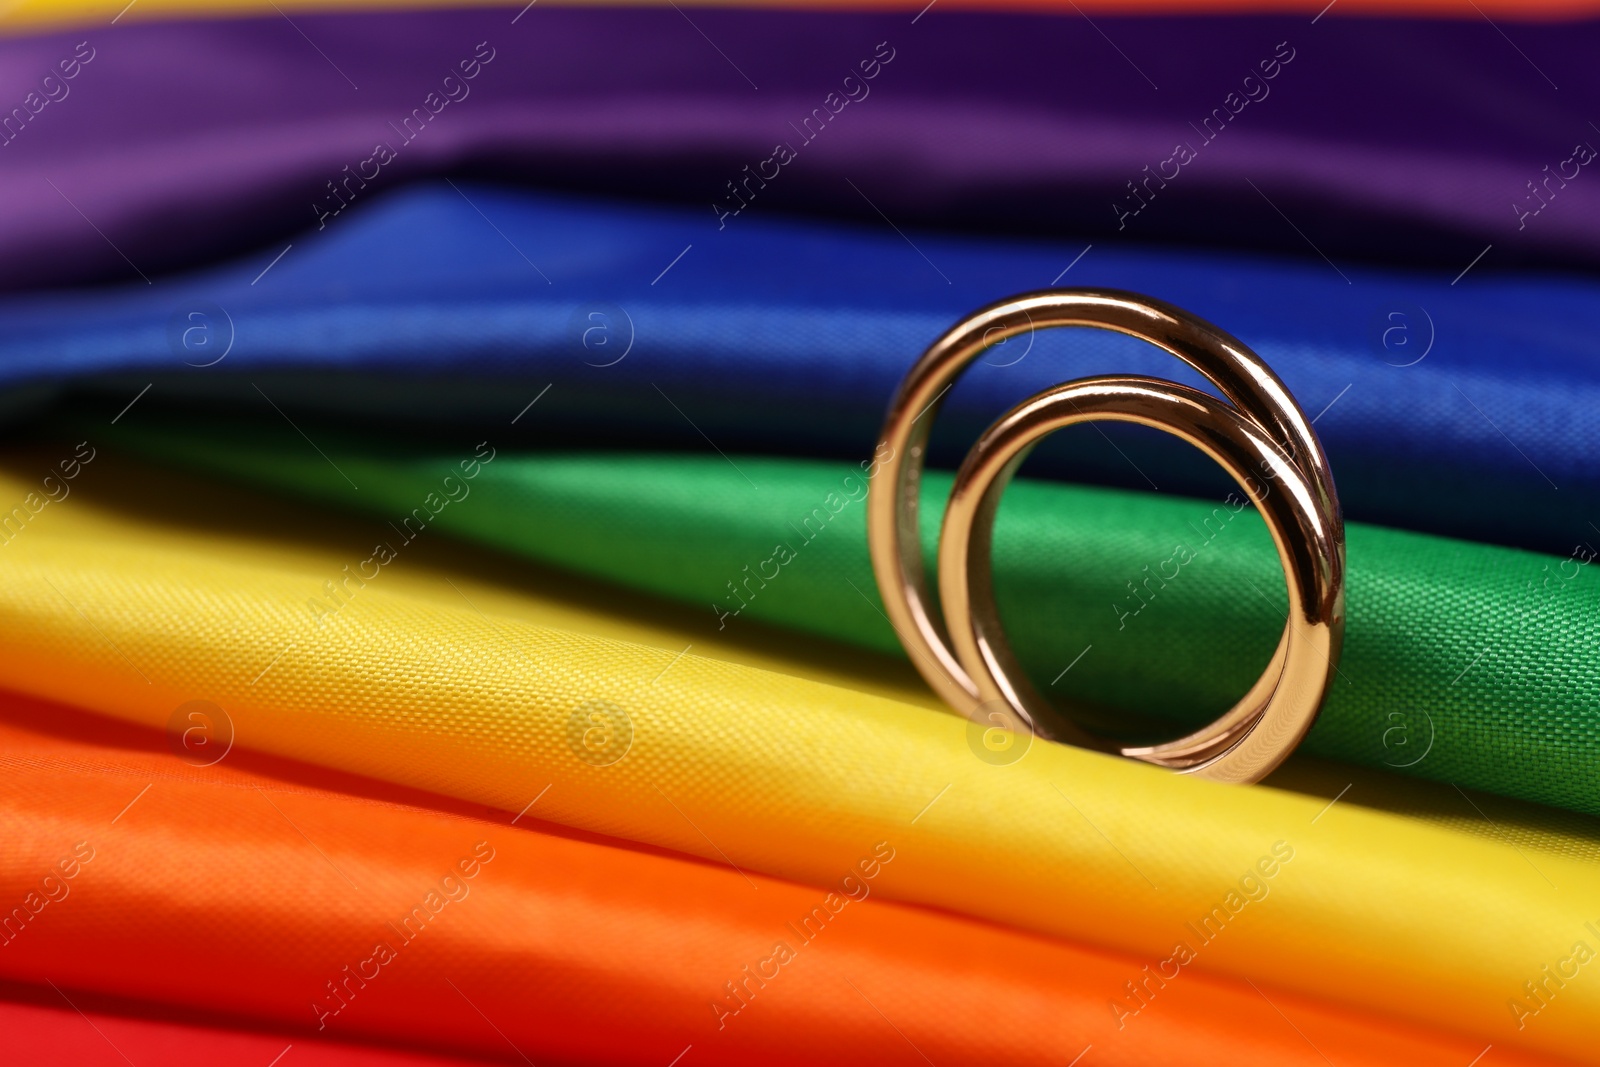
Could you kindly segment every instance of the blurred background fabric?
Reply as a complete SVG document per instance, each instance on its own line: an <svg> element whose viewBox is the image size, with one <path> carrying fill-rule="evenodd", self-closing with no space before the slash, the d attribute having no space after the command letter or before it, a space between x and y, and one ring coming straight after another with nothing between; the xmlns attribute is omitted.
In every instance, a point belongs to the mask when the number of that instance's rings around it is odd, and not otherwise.
<svg viewBox="0 0 1600 1067"><path fill-rule="evenodd" d="M703 448L851 458L870 454L888 397L914 353L962 314L1003 294L1077 281L1157 294L1226 327L1270 363L1316 421L1350 519L1562 553L1595 538L1600 509L1600 368L1584 325L1600 312L1600 284L1586 275L1487 273L1450 285L1445 275L1347 267L1279 255L920 235L912 246L891 229L751 216L720 234L694 211L594 198L542 195L454 182L423 185L369 205L312 241L156 283L0 297L0 376L17 418L64 403L113 416L148 384L144 405L199 406L282 422L274 403L298 419L449 436L495 428L496 440L525 446ZM1004 408L1064 378L1117 370L1204 384L1177 360L1127 337L1082 330L1037 332L996 347L952 389L934 437L934 462L953 467L982 428ZM1221 497L1232 485L1205 457L1141 430L1111 426L1042 447L1027 472L1118 486ZM537 417L515 418L537 396Z"/></svg>
<svg viewBox="0 0 1600 1067"><path fill-rule="evenodd" d="M0 959L0 1025L18 1062L694 1067L698 1064L1596 1064L1600 875L1600 579L1600 374L1591 324L1600 305L1599 5L1591 0L884 0L874 3L458 3L451 0L19 0L0 13ZM864 533L886 405L917 355L974 308L1052 286L1139 292L1214 322L1279 373L1325 447L1347 522L1347 635L1322 717L1298 752L1259 785L1235 788L995 728L934 696L884 612ZM1090 425L1042 443L1000 505L993 549L999 610L1034 685L1085 725L1114 736L1161 739L1224 714L1267 663L1288 607L1271 537L1227 476L1200 453L1146 427ZM929 563L954 466L996 414L1063 379L1110 372L1201 382L1185 365L1131 338L1078 329L1028 332L991 347L945 398L928 450L920 533Z"/></svg>
<svg viewBox="0 0 1600 1067"><path fill-rule="evenodd" d="M87 44L77 75L6 128L0 286L22 288L151 277L253 247L346 223L350 207L411 179L445 173L516 179L551 187L685 201L703 214L707 236L773 213L827 214L865 221L1143 242L1172 240L1309 255L1308 240L1333 260L1378 259L1428 265L1451 278L1492 242L1490 266L1600 264L1600 195L1576 146L1599 138L1584 107L1596 94L1598 22L1516 24L1517 44L1468 7L1457 20L1286 15L1132 17L938 11L913 23L901 11L700 9L691 20L670 6L457 8L123 24L0 41L0 101L18 102Z"/></svg>

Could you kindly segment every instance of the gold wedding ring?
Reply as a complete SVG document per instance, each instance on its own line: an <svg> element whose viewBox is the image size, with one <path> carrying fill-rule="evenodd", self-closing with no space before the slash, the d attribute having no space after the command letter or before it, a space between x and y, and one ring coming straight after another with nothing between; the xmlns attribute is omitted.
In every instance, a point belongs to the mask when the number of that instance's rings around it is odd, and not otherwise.
<svg viewBox="0 0 1600 1067"><path fill-rule="evenodd" d="M997 707L1011 728L1062 742L1107 751L1214 780L1248 783L1262 779L1294 750L1316 719L1339 660L1344 620L1344 535L1342 518L1325 456L1310 424L1280 379L1244 344L1191 314L1145 296L1112 290L1047 290L1000 301L965 318L932 345L910 370L891 404L879 451L886 453L868 500L868 534L875 575L890 621L920 672L942 699L973 721L991 720ZM1089 733L1041 697L1018 667L1003 633L992 589L991 538L997 503L1017 468L1043 436L1075 423L1107 420L1137 423L1169 432L1205 452L1233 477L1261 513L1276 546L1288 590L1288 616L1277 649L1259 680L1228 712L1201 730L1162 745L1127 745ZM958 471L945 514L938 548L940 617L934 609L919 547L919 488L931 425L948 390L963 371L989 347L1031 330L1064 326L1103 328L1145 340L1182 359L1207 379L1228 402L1165 380L1133 376L1081 378L1038 393L1006 413L983 433Z"/></svg>

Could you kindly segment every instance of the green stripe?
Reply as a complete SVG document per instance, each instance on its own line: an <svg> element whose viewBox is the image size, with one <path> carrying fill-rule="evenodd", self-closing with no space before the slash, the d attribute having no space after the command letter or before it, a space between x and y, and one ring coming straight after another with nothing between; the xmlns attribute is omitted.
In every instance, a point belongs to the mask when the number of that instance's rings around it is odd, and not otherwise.
<svg viewBox="0 0 1600 1067"><path fill-rule="evenodd" d="M231 433L128 432L123 443L145 453L400 521L411 512L458 536L704 608L708 632L757 619L896 654L900 645L883 617L868 558L860 468L852 464L745 456L501 453L464 486L469 495L431 515L426 500L473 450L396 458L396 447L322 445L328 460L296 440L264 443ZM1600 815L1599 581L1586 564L1515 550L1351 523L1348 529L1347 633L1339 677L1305 748L1311 753ZM1007 492L996 528L995 574L1002 615L1019 657L1042 689L1055 696L1190 725L1208 721L1244 692L1266 663L1283 620L1285 593L1269 537L1254 510L1185 498L1020 480ZM925 503L941 504L951 479L935 472L926 480ZM930 507L923 538L931 556L938 514Z"/></svg>

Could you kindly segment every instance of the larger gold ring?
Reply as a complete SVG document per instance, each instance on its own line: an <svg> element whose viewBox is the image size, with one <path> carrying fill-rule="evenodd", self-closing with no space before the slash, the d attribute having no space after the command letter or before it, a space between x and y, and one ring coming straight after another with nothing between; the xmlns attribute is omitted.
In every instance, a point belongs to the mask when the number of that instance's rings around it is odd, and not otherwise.
<svg viewBox="0 0 1600 1067"><path fill-rule="evenodd" d="M975 720L997 704L1009 710L1017 726L1041 737L1106 750L1207 778L1235 782L1256 782L1285 759L1313 724L1336 669L1343 633L1344 540L1342 518L1324 453L1303 413L1281 381L1252 351L1224 332L1175 307L1135 294L1114 291L1054 290L1019 296L984 308L959 323L931 346L911 369L891 404L879 452L885 454L868 501L868 535L876 578L891 622L924 678L954 709ZM1261 512L1277 546L1289 593L1289 614L1276 652L1260 679L1234 707L1206 728L1167 744L1128 746L1091 735L1040 698L1017 668L1000 628L990 580L990 532L1001 493L1030 448L1054 429L1095 418L1129 421L1164 429L1199 447L1228 470ZM918 496L928 434L944 395L966 367L989 347L1026 331L1061 326L1105 328L1149 341L1193 366L1230 402L1158 379L1127 377L1086 378L1049 389L1013 409L985 431L957 474L940 539L940 587L944 623L932 611L920 550Z"/></svg>

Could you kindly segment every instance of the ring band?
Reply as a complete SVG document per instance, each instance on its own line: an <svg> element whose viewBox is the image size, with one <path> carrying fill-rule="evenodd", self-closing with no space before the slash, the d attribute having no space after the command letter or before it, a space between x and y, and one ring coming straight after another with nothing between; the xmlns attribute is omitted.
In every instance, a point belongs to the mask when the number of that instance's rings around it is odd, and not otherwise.
<svg viewBox="0 0 1600 1067"><path fill-rule="evenodd" d="M946 332L913 366L892 403L879 450L888 452L868 501L868 533L875 574L891 622L924 678L955 709L975 721L999 701L1022 728L1042 737L1109 751L1215 780L1256 782L1285 759L1313 724L1338 662L1343 630L1344 528L1326 459L1304 415L1283 384L1253 352L1225 333L1177 308L1134 294L1114 291L1056 290L1018 296L978 311ZM1262 512L1278 550L1289 591L1289 614L1276 652L1261 678L1235 706L1206 728L1164 745L1125 746L1089 735L1039 697L1017 668L999 626L990 579L989 547L994 511L1011 475L1038 439L1068 424L1101 419L1137 422L1173 433L1199 447L1228 470ZM1084 326L1108 329L1148 341L1191 364L1232 404L1157 378L1089 378L1054 387L1024 402L988 428L963 464L950 499L940 541L940 595L949 632L932 611L919 540L919 486L931 424L945 394L963 370L990 346L1036 328Z"/></svg>

